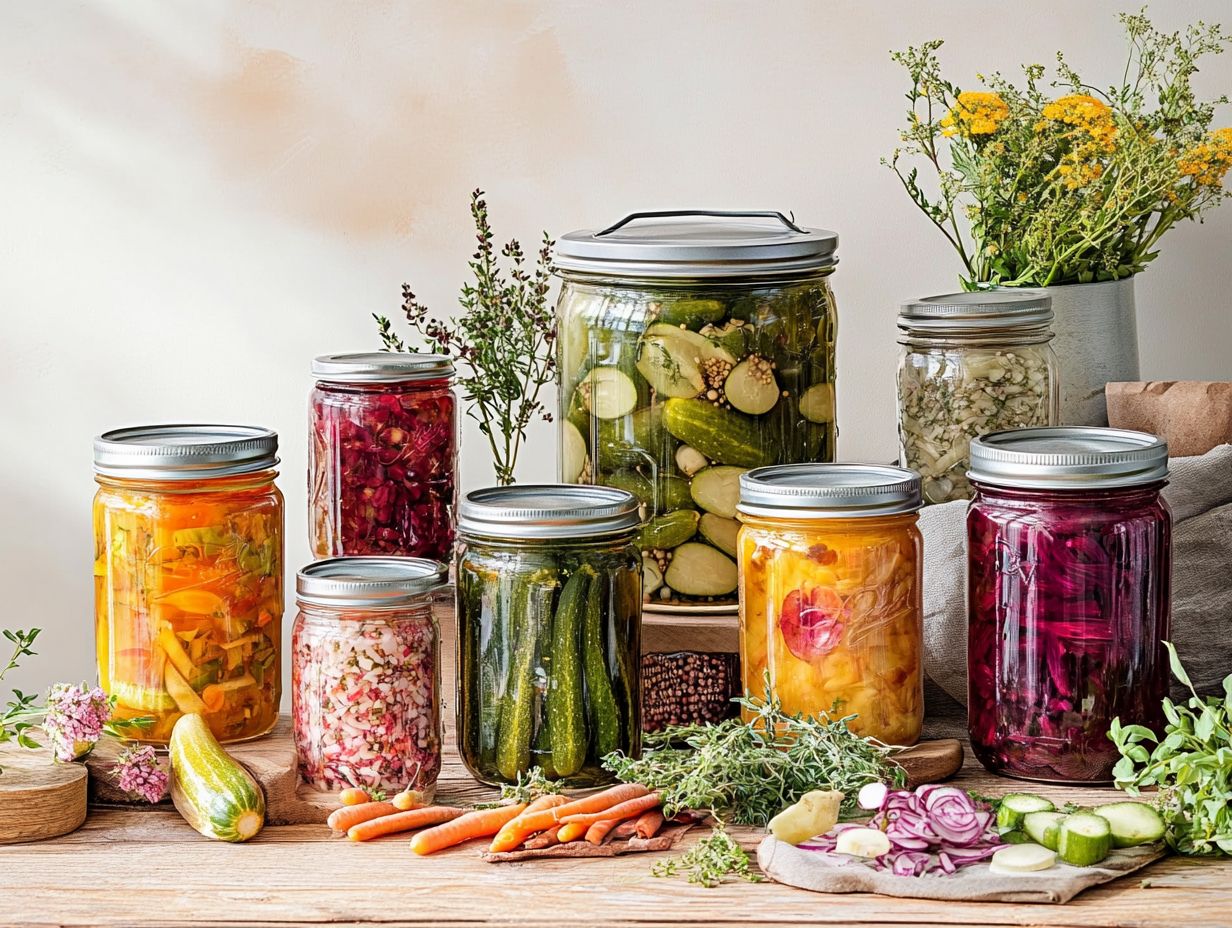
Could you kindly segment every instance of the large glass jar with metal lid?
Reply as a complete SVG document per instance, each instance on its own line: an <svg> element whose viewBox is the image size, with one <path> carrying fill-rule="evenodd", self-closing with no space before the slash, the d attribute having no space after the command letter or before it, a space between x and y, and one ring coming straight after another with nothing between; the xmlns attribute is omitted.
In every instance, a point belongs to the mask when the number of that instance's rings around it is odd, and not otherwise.
<svg viewBox="0 0 1232 928"><path fill-rule="evenodd" d="M1051 297L1044 291L1007 289L926 297L903 304L898 319L902 349L897 380L901 464L921 473L923 497L928 504L971 498L967 477L969 441L978 436L1002 429L1057 425L1059 391L1056 358L1051 346Z"/></svg>
<svg viewBox="0 0 1232 928"><path fill-rule="evenodd" d="M997 432L977 439L971 445L971 478L976 494L968 513L968 651L970 739L977 758L991 771L1017 777L1061 783L1110 780L1119 753L1108 737L1110 723L1160 725L1161 699L1167 694L1168 666L1163 642L1170 634L1171 516L1160 494L1167 477L1167 446L1149 434L1114 429L1074 427Z"/></svg>
<svg viewBox="0 0 1232 928"><path fill-rule="evenodd" d="M315 384L310 400L309 489L310 543L315 557L338 555L398 555L448 561L452 555L458 422L452 387L453 365L448 357L430 354L374 352L320 356L312 362Z"/></svg>
<svg viewBox="0 0 1232 928"><path fill-rule="evenodd" d="M441 766L439 631L432 612L434 595L446 585L447 567L435 561L394 557L338 557L318 561L300 570L297 577L298 614L292 635L292 709L295 745L300 775L307 784L326 791L355 786L395 792L408 787L422 790L431 797Z"/></svg>
<svg viewBox="0 0 1232 928"><path fill-rule="evenodd" d="M153 723L124 734L155 743L167 742L176 719L186 713L201 713L220 741L238 741L262 735L275 725L280 701L280 634L283 605L283 497L275 485L277 435L268 429L223 425L166 425L123 429L104 433L94 441L94 468L98 487L93 506L96 648L100 685L115 701L117 718L150 717Z"/></svg>
<svg viewBox="0 0 1232 928"><path fill-rule="evenodd" d="M633 539L640 522L637 500L623 489L560 485L480 489L465 496L460 506L457 566L458 676L457 723L459 751L470 772L483 783L509 783L536 764L550 777L571 786L595 785L612 779L600 766L601 756L617 750L636 755L640 750L639 667L641 594L640 558Z"/></svg>
<svg viewBox="0 0 1232 928"><path fill-rule="evenodd" d="M851 730L893 744L912 744L920 737L923 715L922 668L922 543L916 515L921 503L918 475L898 467L857 464L775 466L753 470L739 478L740 643L744 690L759 696L768 689L792 713L852 715Z"/></svg>
<svg viewBox="0 0 1232 928"><path fill-rule="evenodd" d="M778 463L832 461L835 453L835 308L829 280L836 263L836 234L799 226L779 213L683 212L636 213L601 231L576 231L560 238L554 262L564 280L558 306L561 395L561 479L628 489L644 504L650 519L638 540L646 563L646 607L666 611L733 611L736 603L735 518L739 474L751 468Z"/></svg>

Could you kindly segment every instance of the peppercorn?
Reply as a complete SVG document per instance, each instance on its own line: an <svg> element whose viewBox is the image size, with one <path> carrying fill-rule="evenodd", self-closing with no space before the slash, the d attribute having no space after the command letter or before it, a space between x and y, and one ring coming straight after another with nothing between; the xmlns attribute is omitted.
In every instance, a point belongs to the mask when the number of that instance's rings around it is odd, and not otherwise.
<svg viewBox="0 0 1232 928"><path fill-rule="evenodd" d="M642 716L644 729L650 733L671 725L718 722L734 716L739 708L731 701L737 694L737 655L721 653L678 652L667 654L647 654L642 657Z"/></svg>

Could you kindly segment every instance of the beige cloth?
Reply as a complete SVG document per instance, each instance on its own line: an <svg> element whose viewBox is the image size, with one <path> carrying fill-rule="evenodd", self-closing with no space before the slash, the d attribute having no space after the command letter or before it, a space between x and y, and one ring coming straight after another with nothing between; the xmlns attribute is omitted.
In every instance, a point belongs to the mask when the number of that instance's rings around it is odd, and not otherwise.
<svg viewBox="0 0 1232 928"><path fill-rule="evenodd" d="M1085 889L1127 875L1162 857L1165 851L1159 846L1142 847L1113 851L1099 866L1075 867L1059 863L1048 871L1010 876L992 874L987 863L972 864L950 875L930 873L920 877L904 877L877 870L856 859L836 862L816 852L802 850L768 835L758 847L758 864L765 873L778 882L808 890L831 893L863 892L902 897L958 901L995 901L1021 903L1065 903Z"/></svg>
<svg viewBox="0 0 1232 928"><path fill-rule="evenodd" d="M1170 483L1163 493L1174 513L1172 638L1198 692L1222 694L1222 679L1232 671L1232 446L1225 443L1198 457L1177 458L1170 461ZM932 723L964 715L967 698L966 650L967 646L965 520L967 502L954 502L924 507L919 522L924 538L925 671L934 686L928 689L928 715ZM947 730L933 725L928 732L934 736ZM1173 695L1179 697L1182 691L1174 681Z"/></svg>

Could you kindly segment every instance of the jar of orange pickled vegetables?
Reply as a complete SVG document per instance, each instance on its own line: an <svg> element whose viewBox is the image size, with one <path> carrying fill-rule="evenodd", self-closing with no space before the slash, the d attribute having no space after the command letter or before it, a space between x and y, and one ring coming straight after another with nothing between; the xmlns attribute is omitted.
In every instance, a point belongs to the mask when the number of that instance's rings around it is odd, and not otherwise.
<svg viewBox="0 0 1232 928"><path fill-rule="evenodd" d="M201 713L220 741L239 741L265 734L277 721L281 691L280 634L283 605L283 497L275 485L278 436L268 429L225 425L170 425L123 429L105 433L94 441L94 470L99 487L94 500L96 650L101 688L116 699L115 716L153 720L123 733L145 741L166 743L176 720L184 713Z"/></svg>
<svg viewBox="0 0 1232 928"><path fill-rule="evenodd" d="M923 717L922 664L922 543L916 517L921 504L920 478L914 472L896 467L858 464L798 464L755 469L740 476L738 555L740 570L740 650L745 693L760 697L767 692L781 701L785 712L853 716L848 725L856 733L903 746L919 740Z"/></svg>

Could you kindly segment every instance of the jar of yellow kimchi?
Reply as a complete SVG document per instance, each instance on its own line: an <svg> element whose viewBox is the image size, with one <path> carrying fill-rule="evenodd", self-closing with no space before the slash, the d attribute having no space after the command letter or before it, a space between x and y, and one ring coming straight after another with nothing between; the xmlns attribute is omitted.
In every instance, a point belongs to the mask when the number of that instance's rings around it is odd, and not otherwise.
<svg viewBox="0 0 1232 928"><path fill-rule="evenodd" d="M802 464L759 468L740 476L738 555L740 570L740 645L743 687L749 695L777 697L787 712L848 717L851 730L893 744L910 745L919 739L923 717L922 664L922 545L916 517L922 498L918 474L898 467L855 464Z"/></svg>
<svg viewBox="0 0 1232 928"><path fill-rule="evenodd" d="M277 721L280 698L280 631L283 606L283 497L275 485L278 436L268 429L225 425L166 425L108 431L94 441L94 470L99 487L94 500L96 650L101 688L114 698L117 719L144 719L123 732L144 741L164 743L181 714L201 713L220 741L241 741L267 733Z"/></svg>

